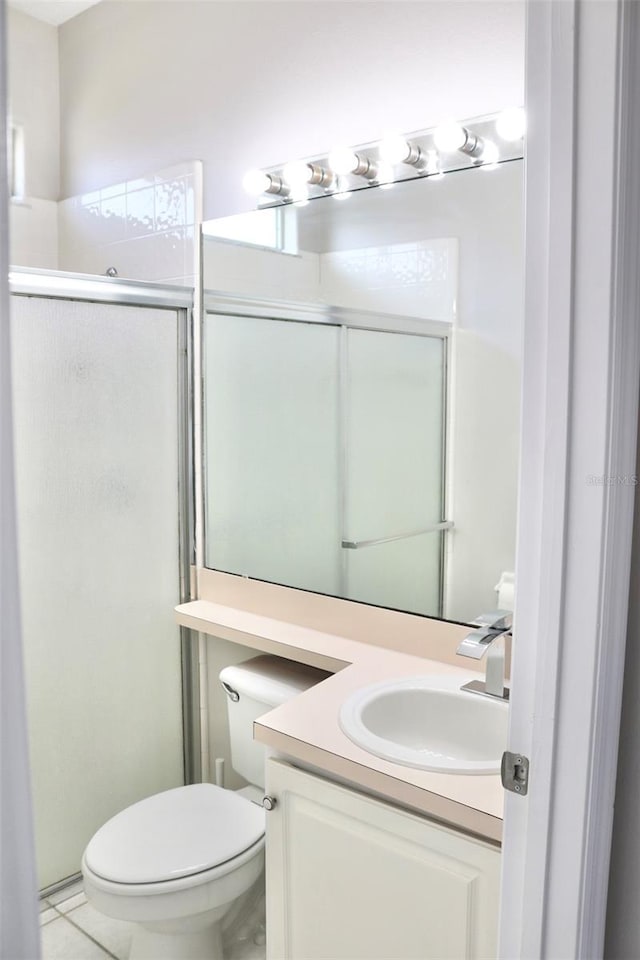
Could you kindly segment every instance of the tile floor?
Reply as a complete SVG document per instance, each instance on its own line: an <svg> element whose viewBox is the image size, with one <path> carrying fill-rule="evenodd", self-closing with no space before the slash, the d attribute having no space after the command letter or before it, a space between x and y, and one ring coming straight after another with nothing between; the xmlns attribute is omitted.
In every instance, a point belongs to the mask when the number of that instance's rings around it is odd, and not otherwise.
<svg viewBox="0 0 640 960"><path fill-rule="evenodd" d="M128 960L132 931L132 924L107 917L96 910L88 903L82 888L82 882L77 883L41 901L40 921L41 925L42 960ZM265 960L265 946L255 942L250 933L255 930L255 914L252 910L251 931L247 923L235 932L233 942L228 945L228 960ZM258 910L264 909L263 902L258 905Z"/></svg>
<svg viewBox="0 0 640 960"><path fill-rule="evenodd" d="M116 960L127 960L132 930L131 924L109 918L98 912L88 903L80 882L40 901L41 907L40 920L41 926L42 960Z"/></svg>

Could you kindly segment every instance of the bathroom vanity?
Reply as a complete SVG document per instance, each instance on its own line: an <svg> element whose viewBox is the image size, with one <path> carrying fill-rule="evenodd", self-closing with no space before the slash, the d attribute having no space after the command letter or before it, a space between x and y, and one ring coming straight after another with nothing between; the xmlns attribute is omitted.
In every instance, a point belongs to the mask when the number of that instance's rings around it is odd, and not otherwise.
<svg viewBox="0 0 640 960"><path fill-rule="evenodd" d="M385 680L429 676L459 688L482 668L454 653L469 628L298 592L284 604L280 587L252 583L207 571L199 571L200 600L177 607L178 622L200 632L328 670L333 675L259 718L253 736L269 750L266 779L267 960L425 960L429 958L496 957L503 795L499 774L461 775L405 766L370 753L347 737L340 726L340 708L356 691Z"/></svg>
<svg viewBox="0 0 640 960"><path fill-rule="evenodd" d="M336 783L277 759L267 760L267 795L276 801L267 815L266 854L268 957L274 960L383 960L390 958L437 960L495 956L501 855L498 846L459 832L341 784Z"/></svg>

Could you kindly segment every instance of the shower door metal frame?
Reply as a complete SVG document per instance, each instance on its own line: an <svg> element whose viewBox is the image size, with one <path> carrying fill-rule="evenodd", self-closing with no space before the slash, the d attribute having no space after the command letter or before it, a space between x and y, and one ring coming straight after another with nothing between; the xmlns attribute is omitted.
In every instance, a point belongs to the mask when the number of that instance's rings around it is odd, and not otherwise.
<svg viewBox="0 0 640 960"><path fill-rule="evenodd" d="M11 296L154 308L172 311L177 314L177 387L178 459L178 563L179 603L191 600L190 578L194 554L195 531L194 508L193 346L194 336L194 293L192 288L167 284L102 277L25 268L10 270L9 283ZM182 625L179 629L181 649L182 714L183 736L183 772L185 784L200 782L200 695L197 634Z"/></svg>
<svg viewBox="0 0 640 960"><path fill-rule="evenodd" d="M344 398L347 379L347 364L346 333L348 329L441 339L443 350L442 421L442 509L439 523L419 531L412 531L396 536L355 543L341 538L339 571L342 599L347 599L347 551L393 540L407 539L421 533L436 532L441 535L440 566L440 585L437 617L442 618L444 611L444 577L447 564L448 539L445 534L455 526L447 516L448 507L447 460L450 443L449 414L451 385L450 381L452 324L441 321L321 304L236 296L223 292L204 290L202 294L202 313L199 331L200 345L204 345L204 326L207 314L325 325L339 328L340 439L341 483L339 514L343 532L347 510L346 497L347 483L346 448L348 444ZM206 562L206 482L203 482L200 497L199 521L196 525L196 553L208 569ZM204 387L205 379L204 352L201 348L200 383L202 387L199 412L200 422L199 435L202 477L206 479Z"/></svg>

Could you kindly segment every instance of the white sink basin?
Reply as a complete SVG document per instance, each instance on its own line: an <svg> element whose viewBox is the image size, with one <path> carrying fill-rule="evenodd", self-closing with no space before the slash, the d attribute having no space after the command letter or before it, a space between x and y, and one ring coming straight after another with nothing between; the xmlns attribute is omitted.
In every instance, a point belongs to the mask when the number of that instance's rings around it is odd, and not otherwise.
<svg viewBox="0 0 640 960"><path fill-rule="evenodd" d="M373 755L410 767L445 773L472 774L493 774L499 772L502 754L506 746L508 708L506 703L459 690L466 679L435 676L425 676L382 682L360 689L343 703L339 716L340 728L354 743Z"/></svg>

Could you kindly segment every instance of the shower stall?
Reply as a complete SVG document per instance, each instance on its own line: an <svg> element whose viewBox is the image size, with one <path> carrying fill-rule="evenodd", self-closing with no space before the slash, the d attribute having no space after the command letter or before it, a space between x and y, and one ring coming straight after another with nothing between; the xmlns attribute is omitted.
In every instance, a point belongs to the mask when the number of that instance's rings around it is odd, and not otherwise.
<svg viewBox="0 0 640 960"><path fill-rule="evenodd" d="M194 639L173 624L172 606L187 598L191 555L190 365L193 293L185 288L33 271L11 273L11 322L20 580L39 887L50 892L78 874L82 850L95 830L116 812L147 795L196 779L198 703L193 678Z"/></svg>

